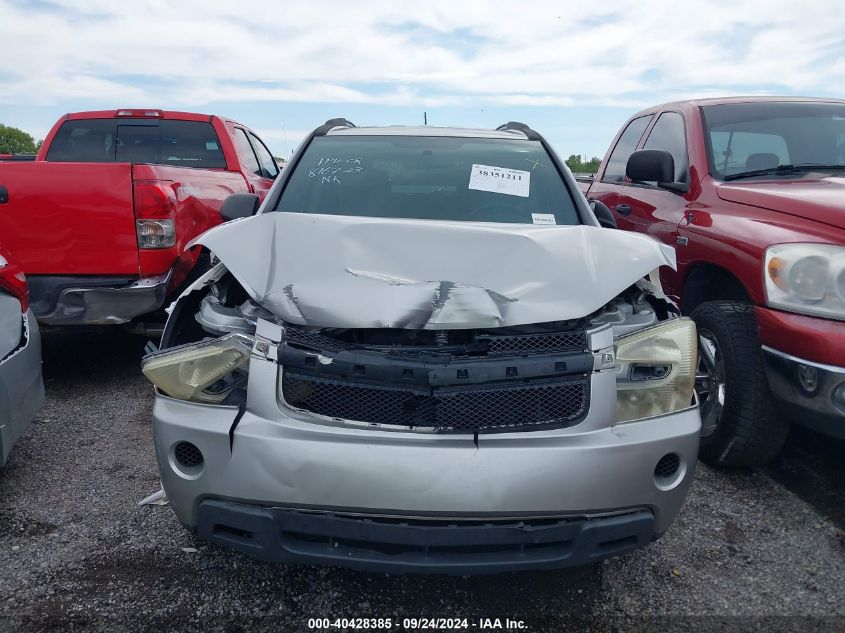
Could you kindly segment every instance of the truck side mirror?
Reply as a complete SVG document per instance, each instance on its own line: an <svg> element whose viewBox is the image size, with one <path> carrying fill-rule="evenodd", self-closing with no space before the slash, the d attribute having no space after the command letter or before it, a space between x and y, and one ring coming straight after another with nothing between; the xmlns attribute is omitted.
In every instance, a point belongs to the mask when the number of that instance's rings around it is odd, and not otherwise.
<svg viewBox="0 0 845 633"><path fill-rule="evenodd" d="M626 165L626 176L635 182L656 182L658 187L682 193L689 190L688 184L674 181L674 159L669 151L661 150L638 150L631 154Z"/></svg>
<svg viewBox="0 0 845 633"><path fill-rule="evenodd" d="M221 207L220 213L225 222L226 221L253 216L261 204L257 195L246 193L238 193L231 195L225 199Z"/></svg>
<svg viewBox="0 0 845 633"><path fill-rule="evenodd" d="M597 200L590 200L589 204L600 225L605 228L611 228L615 229L618 228L615 218L609 208L603 203Z"/></svg>
<svg viewBox="0 0 845 633"><path fill-rule="evenodd" d="M664 150L639 150L631 153L626 166L626 175L633 181L641 181L672 182L674 178L674 160L671 154Z"/></svg>

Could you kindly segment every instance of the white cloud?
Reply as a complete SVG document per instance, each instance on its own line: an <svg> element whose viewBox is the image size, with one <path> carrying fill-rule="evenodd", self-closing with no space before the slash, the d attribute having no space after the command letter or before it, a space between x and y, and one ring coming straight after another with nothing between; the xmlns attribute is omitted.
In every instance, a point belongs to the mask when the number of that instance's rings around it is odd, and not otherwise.
<svg viewBox="0 0 845 633"><path fill-rule="evenodd" d="M162 1L58 0L50 11L0 0L0 39L7 54L0 56L0 104L48 104L79 96L100 96L117 103L172 103L193 106L219 101L329 102L427 106L480 104L555 106L575 104L649 104L682 95L765 90L827 94L845 81L845 14L835 2L796 3L791 0L753 0L741 2L668 2L657 0L627 0L611 3L580 3L429 0L410 11L407 4L384 0L360 1L351 6L322 0L244 6L227 0L170 3Z"/></svg>
<svg viewBox="0 0 845 633"><path fill-rule="evenodd" d="M299 129L293 130L285 129L281 126L273 128L259 128L253 130L268 146L276 157L288 158L293 150L310 134L311 130L303 130Z"/></svg>

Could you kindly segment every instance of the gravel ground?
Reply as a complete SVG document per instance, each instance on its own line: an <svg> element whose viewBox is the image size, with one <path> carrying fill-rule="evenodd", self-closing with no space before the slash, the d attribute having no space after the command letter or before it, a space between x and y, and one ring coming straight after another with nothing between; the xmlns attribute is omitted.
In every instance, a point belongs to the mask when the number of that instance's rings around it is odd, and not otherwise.
<svg viewBox="0 0 845 633"><path fill-rule="evenodd" d="M138 507L137 501L159 488L150 425L152 391L137 369L144 341L114 330L106 333L45 336L45 376L48 398L40 414L16 448L9 466L0 471L0 631L82 630L307 631L309 617L465 617L478 624L480 618L522 620L530 630L714 630L798 630L845 631L845 471L842 443L798 433L778 464L754 474L716 471L699 464L692 492L673 528L658 543L635 553L585 569L469 578L369 575L338 569L276 566L260 563L195 539L179 525L168 507Z"/></svg>

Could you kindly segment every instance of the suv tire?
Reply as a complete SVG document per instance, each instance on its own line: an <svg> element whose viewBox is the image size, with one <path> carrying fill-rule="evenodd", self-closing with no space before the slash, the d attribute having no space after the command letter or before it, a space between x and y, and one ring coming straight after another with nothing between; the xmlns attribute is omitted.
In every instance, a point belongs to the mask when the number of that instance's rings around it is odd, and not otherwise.
<svg viewBox="0 0 845 633"><path fill-rule="evenodd" d="M699 395L702 415L702 433L699 455L702 460L713 466L753 468L767 463L777 456L782 448L789 430L789 423L777 413L773 404L763 363L753 305L735 301L711 301L700 304L690 315L699 329L699 366L696 375L696 390Z"/></svg>

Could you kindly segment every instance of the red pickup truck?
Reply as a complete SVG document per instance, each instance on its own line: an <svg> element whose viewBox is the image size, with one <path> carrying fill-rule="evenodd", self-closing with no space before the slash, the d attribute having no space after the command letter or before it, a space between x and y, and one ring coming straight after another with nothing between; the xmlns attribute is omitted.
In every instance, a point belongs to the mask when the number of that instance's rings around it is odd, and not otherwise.
<svg viewBox="0 0 845 633"><path fill-rule="evenodd" d="M254 193L263 198L280 169L259 136L241 124L213 115L155 110L125 109L67 114L53 126L33 162L0 161L0 237L29 280L32 310L43 325L93 325L129 323L155 311L183 284L200 258L200 250L185 248L193 238L221 221L220 205L232 193Z"/></svg>
<svg viewBox="0 0 845 633"><path fill-rule="evenodd" d="M645 233L676 248L678 271L662 270L662 286L697 323L699 334L699 368L696 384L702 415L701 457L712 464L749 467L765 463L780 451L791 419L838 437L845 437L845 100L753 97L698 100L664 104L635 113L618 133L594 179L580 181L587 197L609 207L619 228Z"/></svg>

